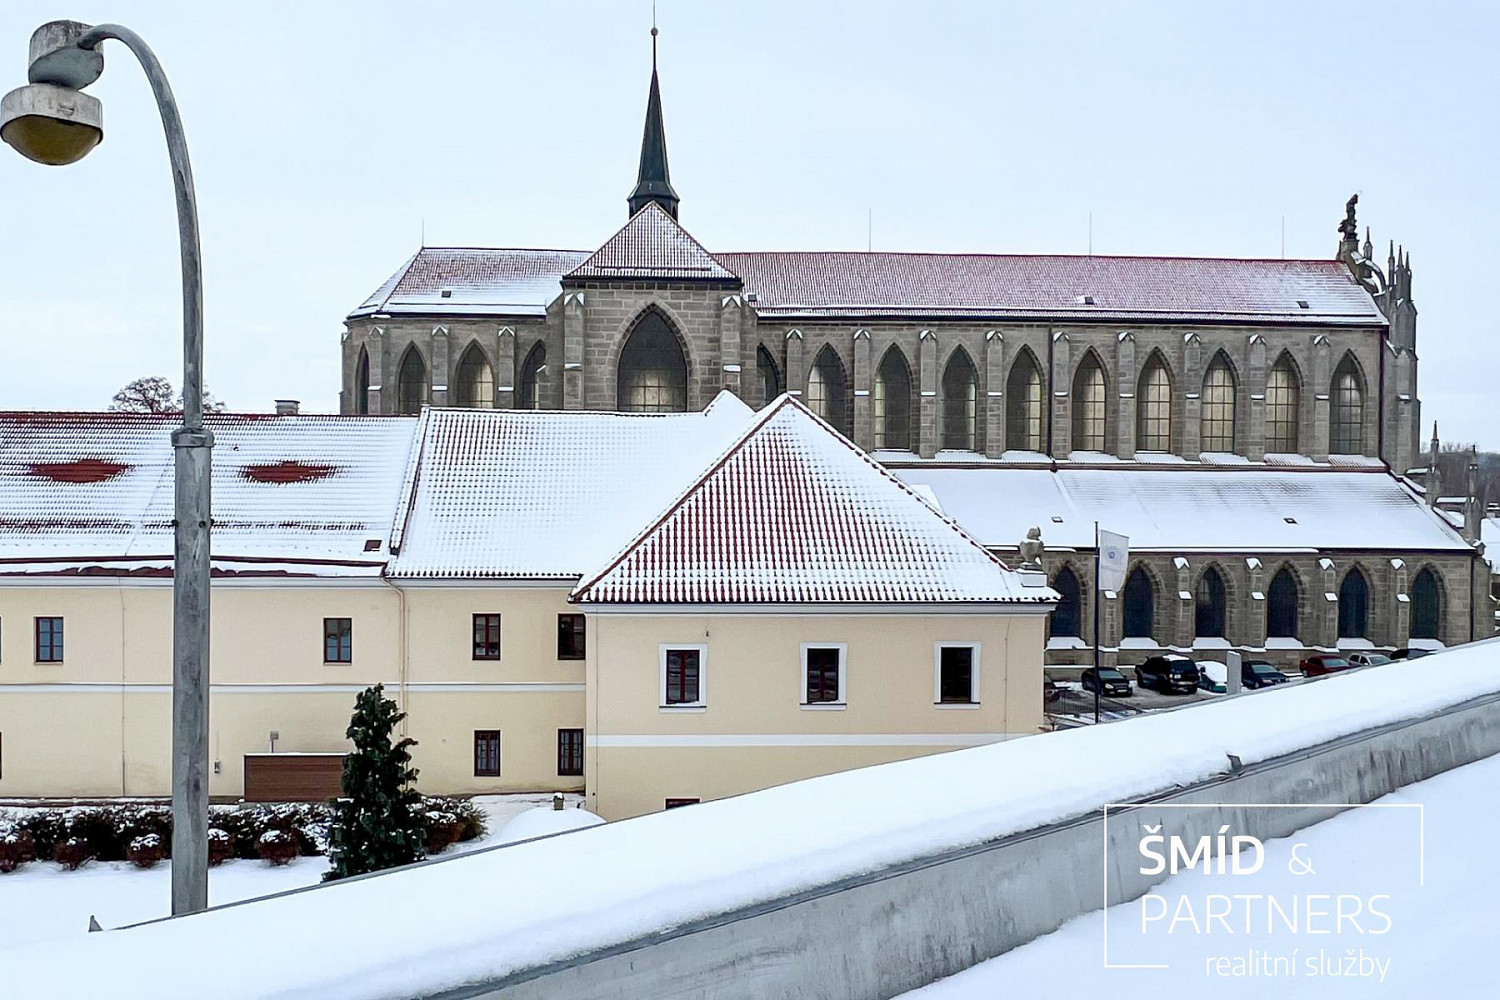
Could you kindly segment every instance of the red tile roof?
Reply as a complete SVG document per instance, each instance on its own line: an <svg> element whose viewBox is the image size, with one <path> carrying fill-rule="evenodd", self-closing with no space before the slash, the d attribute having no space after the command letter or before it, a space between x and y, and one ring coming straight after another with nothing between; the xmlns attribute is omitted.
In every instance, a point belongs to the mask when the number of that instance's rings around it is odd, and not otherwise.
<svg viewBox="0 0 1500 1000"><path fill-rule="evenodd" d="M587 251L507 249L422 248L351 314L350 318L380 313L399 314L543 315L548 304L560 294L560 277L587 258Z"/></svg>
<svg viewBox="0 0 1500 1000"><path fill-rule="evenodd" d="M1330 260L1260 260L1197 258L830 252L719 253L718 259L741 277L761 316L795 317L907 315L1031 319L1228 322L1385 325L1372 299L1341 262Z"/></svg>
<svg viewBox="0 0 1500 1000"><path fill-rule="evenodd" d="M623 551L575 589L572 599L585 604L741 604L1039 603L1057 599L1047 587L1023 587L1020 578L959 527L792 398L785 395L763 412L738 441Z"/></svg>
<svg viewBox="0 0 1500 1000"><path fill-rule="evenodd" d="M739 280L706 250L655 202L648 202L627 224L581 264L566 275L569 279L710 280L734 283Z"/></svg>

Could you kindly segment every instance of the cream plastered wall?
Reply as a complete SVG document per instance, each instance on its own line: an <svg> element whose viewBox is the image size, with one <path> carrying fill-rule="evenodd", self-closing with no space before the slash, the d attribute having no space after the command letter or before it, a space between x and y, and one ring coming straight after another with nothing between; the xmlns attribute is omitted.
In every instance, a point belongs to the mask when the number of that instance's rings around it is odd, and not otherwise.
<svg viewBox="0 0 1500 1000"><path fill-rule="evenodd" d="M243 793L243 754L268 751L270 731L278 731L277 751L329 752L347 749L345 730L357 691L379 681L410 712L405 729L419 744L413 751L421 789L435 793L582 788L582 778L557 776L557 729L584 726L584 662L557 660L557 613L571 611L563 587L395 588L375 580L335 584L288 581L215 583L212 600L210 752L219 769L211 775L210 794L231 799ZM0 796L64 796L165 795L170 785L171 588L164 580L0 583ZM472 614L502 614L502 659L472 659ZM64 617L64 662L34 663L34 618ZM323 662L323 618L348 616L353 622L352 663ZM502 730L502 775L475 777L472 734L481 728Z"/></svg>
<svg viewBox="0 0 1500 1000"><path fill-rule="evenodd" d="M1044 614L817 614L795 615L602 612L593 616L589 660L587 790L590 807L610 820L662 809L666 798L717 798L819 774L1033 734L1042 725L1042 662ZM661 700L661 647L705 645L703 709L664 710ZM973 706L936 705L936 646L943 642L974 642L979 644L979 702ZM844 708L804 707L803 644L846 644Z"/></svg>

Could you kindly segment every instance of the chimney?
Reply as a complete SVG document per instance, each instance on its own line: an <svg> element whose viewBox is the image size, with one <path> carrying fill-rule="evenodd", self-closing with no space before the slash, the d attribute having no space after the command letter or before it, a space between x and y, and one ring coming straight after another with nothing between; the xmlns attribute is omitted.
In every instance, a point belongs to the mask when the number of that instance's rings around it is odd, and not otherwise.
<svg viewBox="0 0 1500 1000"><path fill-rule="evenodd" d="M278 416L286 416L299 415L300 409L300 401L293 399L277 399L275 402L275 411Z"/></svg>

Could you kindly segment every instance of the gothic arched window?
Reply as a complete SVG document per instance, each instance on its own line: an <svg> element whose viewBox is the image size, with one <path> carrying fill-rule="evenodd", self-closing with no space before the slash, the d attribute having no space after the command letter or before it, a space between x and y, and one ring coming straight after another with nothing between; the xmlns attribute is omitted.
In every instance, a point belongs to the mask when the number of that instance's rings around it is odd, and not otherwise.
<svg viewBox="0 0 1500 1000"><path fill-rule="evenodd" d="M1266 451L1274 453L1300 453L1299 407L1301 390L1300 381L1289 357L1283 355L1268 373L1265 404L1266 424Z"/></svg>
<svg viewBox="0 0 1500 1000"><path fill-rule="evenodd" d="M1224 637L1226 633L1226 595L1224 583L1218 571L1210 566L1200 577L1195 594L1195 635L1199 637Z"/></svg>
<svg viewBox="0 0 1500 1000"><path fill-rule="evenodd" d="M1440 587L1436 576L1430 568L1423 568L1412 582L1410 593L1410 638L1440 639L1441 603Z"/></svg>
<svg viewBox="0 0 1500 1000"><path fill-rule="evenodd" d="M1364 448L1364 383L1352 356L1346 355L1336 370L1332 380L1330 411L1330 451L1335 454L1362 455Z"/></svg>
<svg viewBox="0 0 1500 1000"><path fill-rule="evenodd" d="M842 363L832 347L825 345L816 358L809 372L807 387L807 406L816 414L846 436L848 431L846 379Z"/></svg>
<svg viewBox="0 0 1500 1000"><path fill-rule="evenodd" d="M954 450L975 450L977 438L977 373L966 351L958 347L951 356L943 373L943 448Z"/></svg>
<svg viewBox="0 0 1500 1000"><path fill-rule="evenodd" d="M1153 635L1154 612L1154 587L1148 574L1138 566L1128 577L1122 594L1123 612L1123 635L1128 638L1149 638Z"/></svg>
<svg viewBox="0 0 1500 1000"><path fill-rule="evenodd" d="M420 413L422 407L428 400L428 383L426 366L416 346L408 347L399 370L398 406L397 413L412 415Z"/></svg>
<svg viewBox="0 0 1500 1000"><path fill-rule="evenodd" d="M621 350L617 378L617 407L624 412L684 412L688 409L687 390L688 374L686 361L681 344L663 316L652 308L640 317Z"/></svg>
<svg viewBox="0 0 1500 1000"><path fill-rule="evenodd" d="M456 404L461 407L482 408L494 408L495 384L493 370L482 349L476 343L470 345L461 360L457 371L456 390Z"/></svg>
<svg viewBox="0 0 1500 1000"><path fill-rule="evenodd" d="M1358 568L1353 568L1345 577L1338 592L1338 637L1343 638L1368 638L1368 586L1365 576Z"/></svg>
<svg viewBox="0 0 1500 1000"><path fill-rule="evenodd" d="M1075 637L1081 636L1081 589L1078 579L1070 568L1062 568L1053 580L1052 587L1060 594L1060 599L1051 615L1051 632L1052 636Z"/></svg>
<svg viewBox="0 0 1500 1000"><path fill-rule="evenodd" d="M1043 396L1040 370L1031 352L1023 349L1011 368L1006 390L1007 431L1006 449L1011 450L1041 452L1043 448Z"/></svg>
<svg viewBox="0 0 1500 1000"><path fill-rule="evenodd" d="M1089 351L1080 363L1074 376L1072 398L1072 449L1079 451L1104 452L1106 448L1106 393L1104 372L1095 355Z"/></svg>
<svg viewBox="0 0 1500 1000"><path fill-rule="evenodd" d="M1201 400L1201 418L1200 451L1229 453L1235 450L1235 422L1236 388L1233 374L1226 359L1221 354L1216 357L1207 370L1204 379Z"/></svg>
<svg viewBox="0 0 1500 1000"><path fill-rule="evenodd" d="M546 350L543 342L538 341L528 353L523 363L519 383L518 408L526 410L536 410L541 408L541 377L546 368Z"/></svg>
<svg viewBox="0 0 1500 1000"><path fill-rule="evenodd" d="M1295 638L1298 632L1299 610L1300 599L1298 586L1292 572L1284 566L1272 579L1267 595L1267 637Z"/></svg>
<svg viewBox="0 0 1500 1000"><path fill-rule="evenodd" d="M355 412L361 414L369 414L370 372L370 363L367 348L361 347L356 372L355 397Z"/></svg>
<svg viewBox="0 0 1500 1000"><path fill-rule="evenodd" d="M1158 452L1170 452L1172 448L1172 388L1170 375L1160 355L1152 354L1141 374L1138 387L1136 450Z"/></svg>
<svg viewBox="0 0 1500 1000"><path fill-rule="evenodd" d="M774 359L763 344L757 348L756 359L762 397L762 406L781 395L781 378L779 370Z"/></svg>
<svg viewBox="0 0 1500 1000"><path fill-rule="evenodd" d="M911 450L912 382L908 365L899 347L892 346L885 354L877 371L874 384L874 425L873 446L877 449Z"/></svg>

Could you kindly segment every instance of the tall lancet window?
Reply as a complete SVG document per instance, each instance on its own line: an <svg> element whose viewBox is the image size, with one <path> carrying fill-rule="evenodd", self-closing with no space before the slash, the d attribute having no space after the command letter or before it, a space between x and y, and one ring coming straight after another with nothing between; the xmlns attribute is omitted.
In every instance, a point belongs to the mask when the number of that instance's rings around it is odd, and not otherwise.
<svg viewBox="0 0 1500 1000"><path fill-rule="evenodd" d="M461 407L482 408L494 408L495 386L493 370L482 349L477 343L471 345L463 356L458 367L456 385L456 404Z"/></svg>
<svg viewBox="0 0 1500 1000"><path fill-rule="evenodd" d="M899 347L892 346L886 353L877 371L874 386L874 447L878 449L911 450L911 407L912 384L909 368Z"/></svg>
<svg viewBox="0 0 1500 1000"><path fill-rule="evenodd" d="M846 437L848 432L846 380L842 363L833 348L825 345L816 358L808 374L806 403L807 407Z"/></svg>
<svg viewBox="0 0 1500 1000"><path fill-rule="evenodd" d="M1358 368L1351 356L1346 355L1336 370L1332 381L1330 411L1330 451L1335 454L1359 455L1364 452L1364 385Z"/></svg>
<svg viewBox="0 0 1500 1000"><path fill-rule="evenodd" d="M407 350L399 370L398 413L412 415L419 413L428 400L428 383L426 366L416 347L412 346Z"/></svg>
<svg viewBox="0 0 1500 1000"><path fill-rule="evenodd" d="M1294 453L1300 453L1299 412L1301 386L1296 372L1289 358L1284 355L1268 373L1266 395L1266 451L1273 453Z"/></svg>
<svg viewBox="0 0 1500 1000"><path fill-rule="evenodd" d="M977 373L966 351L958 347L950 358L943 375L943 448L957 450L975 450L977 438Z"/></svg>
<svg viewBox="0 0 1500 1000"><path fill-rule="evenodd" d="M687 410L687 365L681 344L663 317L653 309L643 314L628 338L620 355L617 379L617 402L620 409L627 412L682 412Z"/></svg>
<svg viewBox="0 0 1500 1000"><path fill-rule="evenodd" d="M1142 372L1139 382L1137 418L1137 451L1170 452L1172 448L1172 389L1170 376L1160 356L1153 354Z"/></svg>
<svg viewBox="0 0 1500 1000"><path fill-rule="evenodd" d="M1221 354L1211 363L1205 375L1201 403L1201 426L1200 449L1205 452L1232 453L1235 447L1235 421L1236 389L1233 375L1226 360Z"/></svg>
<svg viewBox="0 0 1500 1000"><path fill-rule="evenodd" d="M1074 376L1072 400L1072 449L1079 451L1106 452L1106 386L1104 373L1095 355L1089 351L1079 365Z"/></svg>
<svg viewBox="0 0 1500 1000"><path fill-rule="evenodd" d="M1043 401L1042 380L1040 370L1031 351L1023 349L1012 366L1006 389L1006 446L1007 450L1042 452L1044 447L1043 434Z"/></svg>
<svg viewBox="0 0 1500 1000"><path fill-rule="evenodd" d="M535 410L541 408L541 380L546 367L546 351L544 343L538 341L528 353L523 363L519 380L518 409Z"/></svg>

